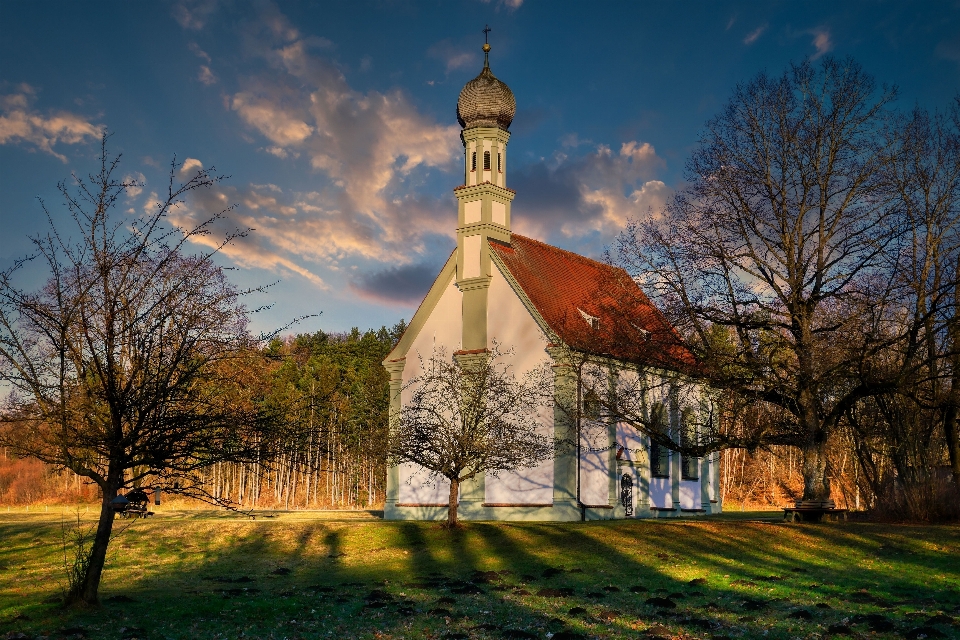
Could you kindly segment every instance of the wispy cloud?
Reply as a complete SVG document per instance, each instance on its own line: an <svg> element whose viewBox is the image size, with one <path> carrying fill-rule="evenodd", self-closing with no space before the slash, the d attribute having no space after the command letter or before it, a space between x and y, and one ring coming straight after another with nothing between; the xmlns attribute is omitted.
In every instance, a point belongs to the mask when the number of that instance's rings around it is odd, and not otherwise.
<svg viewBox="0 0 960 640"><path fill-rule="evenodd" d="M207 86L217 83L218 79L208 66L204 65L201 65L198 75L198 80Z"/></svg>
<svg viewBox="0 0 960 640"><path fill-rule="evenodd" d="M825 27L818 27L809 31L813 37L812 44L817 51L811 56L811 60L815 60L823 56L834 48L834 44L831 38L830 31Z"/></svg>
<svg viewBox="0 0 960 640"><path fill-rule="evenodd" d="M479 67L479 54L474 50L468 50L461 46L455 45L451 39L445 39L431 46L427 51L428 56L443 62L447 73L458 69L465 68Z"/></svg>
<svg viewBox="0 0 960 640"><path fill-rule="evenodd" d="M455 217L448 203L432 199L409 196L393 200L377 220L358 216L339 208L337 194L328 192L287 192L274 185L249 185L242 187L223 185L193 193L187 202L171 216L171 222L183 229L190 229L229 207L236 207L228 216L214 225L209 236L198 236L194 240L214 248L222 237L240 230L255 230L224 249L223 253L239 265L298 275L322 289L329 288L322 274L339 271L360 261L372 266L390 264L399 267L423 261L427 235L447 235L451 245ZM364 289L365 276L357 276L355 288ZM437 220L449 223L438 227Z"/></svg>
<svg viewBox="0 0 960 640"><path fill-rule="evenodd" d="M172 6L172 14L174 18L183 28L193 30L199 30L203 28L210 17L217 7L217 0L180 0Z"/></svg>
<svg viewBox="0 0 960 640"><path fill-rule="evenodd" d="M752 44L759 39L762 34L766 31L768 27L768 23L764 23L751 32L744 38L743 43L748 46Z"/></svg>
<svg viewBox="0 0 960 640"><path fill-rule="evenodd" d="M212 61L211 57L195 42L190 42L187 48L192 52L198 57L204 60L209 65Z"/></svg>
<svg viewBox="0 0 960 640"><path fill-rule="evenodd" d="M524 0L497 0L496 3L498 7L501 6L506 8L511 11L518 9L522 6ZM485 4L489 4L492 0L479 0Z"/></svg>
<svg viewBox="0 0 960 640"><path fill-rule="evenodd" d="M104 126L92 123L83 116L65 111L50 112L45 115L34 109L33 104L36 100L36 90L28 84L21 84L15 93L0 96L0 144L24 143L56 157L62 161L67 162L66 156L56 151L53 147L58 144L77 144L98 138Z"/></svg>
<svg viewBox="0 0 960 640"><path fill-rule="evenodd" d="M218 79L210 67L212 61L211 56L204 51L195 42L191 42L188 47L195 55L205 61L206 64L200 65L197 78L199 81L208 86L216 83Z"/></svg>

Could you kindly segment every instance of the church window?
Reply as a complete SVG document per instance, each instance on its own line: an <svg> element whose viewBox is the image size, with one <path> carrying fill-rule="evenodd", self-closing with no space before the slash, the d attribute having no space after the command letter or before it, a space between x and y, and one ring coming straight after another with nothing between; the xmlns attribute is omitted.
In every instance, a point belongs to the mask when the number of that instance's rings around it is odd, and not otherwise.
<svg viewBox="0 0 960 640"><path fill-rule="evenodd" d="M601 415L601 406L600 399L594 390L590 389L586 394L583 401L583 411L584 417L590 420L598 420Z"/></svg>
<svg viewBox="0 0 960 640"><path fill-rule="evenodd" d="M502 173L502 162L501 157L502 157L500 153L498 153L497 156L497 164L498 168L497 170Z"/></svg>
<svg viewBox="0 0 960 640"><path fill-rule="evenodd" d="M491 167L491 160L489 151L484 151L484 157L483 161L484 165L484 171L489 171Z"/></svg>
<svg viewBox="0 0 960 640"><path fill-rule="evenodd" d="M651 477L658 478L665 478L669 477L669 448L651 440L650 451L651 473Z"/></svg>
<svg viewBox="0 0 960 640"><path fill-rule="evenodd" d="M472 156L472 160L471 171L475 171L477 167L477 156L476 152L473 152Z"/></svg>
<svg viewBox="0 0 960 640"><path fill-rule="evenodd" d="M669 462L670 450L650 437L650 460L652 477L664 478L669 477ZM650 410L650 426L652 430L660 435L669 437L669 429L667 409L663 403L655 403Z"/></svg>
<svg viewBox="0 0 960 640"><path fill-rule="evenodd" d="M694 411L690 408L686 408L681 412L680 439L681 446L695 446L698 440L697 433L697 426L694 420ZM698 458L690 455L681 455L681 479L694 481L699 479L699 472Z"/></svg>

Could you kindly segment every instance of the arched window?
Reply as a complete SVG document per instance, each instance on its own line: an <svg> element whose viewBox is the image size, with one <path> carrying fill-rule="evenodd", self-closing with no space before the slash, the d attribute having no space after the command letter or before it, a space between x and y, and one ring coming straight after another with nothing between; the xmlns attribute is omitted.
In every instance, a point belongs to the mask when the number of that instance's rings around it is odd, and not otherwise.
<svg viewBox="0 0 960 640"><path fill-rule="evenodd" d="M585 417L590 420L596 420L600 418L601 412L601 406L600 399L593 389L589 389L585 395L583 402L583 412Z"/></svg>
<svg viewBox="0 0 960 640"><path fill-rule="evenodd" d="M670 474L669 468L670 450L651 438L650 443L650 455L651 477L667 478ZM656 430L659 434L669 436L669 418L666 405L656 402L650 409L650 428Z"/></svg>
<svg viewBox="0 0 960 640"><path fill-rule="evenodd" d="M497 161L498 168L498 172L502 172L502 163L501 154L499 153L497 154L498 162Z"/></svg>
<svg viewBox="0 0 960 640"><path fill-rule="evenodd" d="M483 165L484 171L489 171L491 167L491 160L489 151L485 151L484 154Z"/></svg>
<svg viewBox="0 0 960 640"><path fill-rule="evenodd" d="M681 413L680 436L680 444L687 447L698 445L698 431L694 412L692 408L685 408ZM699 459L695 457L687 455L681 455L681 478L684 480L699 480Z"/></svg>
<svg viewBox="0 0 960 640"><path fill-rule="evenodd" d="M471 171L475 171L477 167L477 156L476 152L473 152L472 157Z"/></svg>

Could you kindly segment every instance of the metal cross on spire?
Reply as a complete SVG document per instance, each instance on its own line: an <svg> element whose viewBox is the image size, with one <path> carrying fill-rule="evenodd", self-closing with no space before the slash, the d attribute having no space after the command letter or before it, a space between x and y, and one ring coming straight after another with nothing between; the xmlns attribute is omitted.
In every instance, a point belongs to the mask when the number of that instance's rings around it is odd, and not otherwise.
<svg viewBox="0 0 960 640"><path fill-rule="evenodd" d="M484 68L487 69L489 68L489 59L488 61L489 52L491 48L488 42L488 35L491 30L488 24L483 31L485 38L485 43L482 48L484 52Z"/></svg>

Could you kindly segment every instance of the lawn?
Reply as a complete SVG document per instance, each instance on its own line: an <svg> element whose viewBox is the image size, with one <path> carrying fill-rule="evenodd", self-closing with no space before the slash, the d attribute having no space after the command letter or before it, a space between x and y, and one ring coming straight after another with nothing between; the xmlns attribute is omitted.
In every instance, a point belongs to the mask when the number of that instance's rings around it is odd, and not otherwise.
<svg viewBox="0 0 960 640"><path fill-rule="evenodd" d="M853 523L797 524L755 520L739 512L722 519L599 522L566 524L472 523L452 534L428 523L383 522L367 514L275 513L253 519L217 511L172 511L134 522L113 541L101 590L103 607L95 610L62 610L51 599L59 593L62 571L61 514L49 513L0 513L0 638L332 638L699 638L960 637L960 527Z"/></svg>

